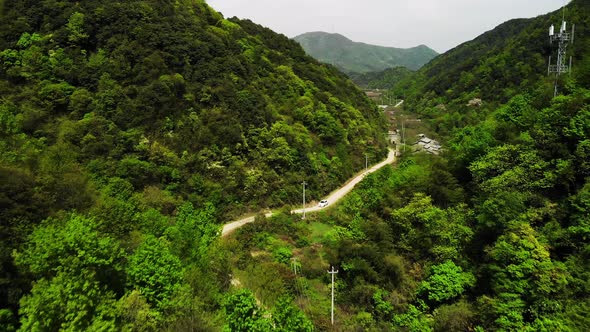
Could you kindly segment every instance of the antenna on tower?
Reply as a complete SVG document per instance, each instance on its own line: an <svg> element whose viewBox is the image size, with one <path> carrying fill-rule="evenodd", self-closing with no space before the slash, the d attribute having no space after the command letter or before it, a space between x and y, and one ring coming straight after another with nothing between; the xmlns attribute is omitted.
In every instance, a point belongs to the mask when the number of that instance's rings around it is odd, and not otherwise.
<svg viewBox="0 0 590 332"><path fill-rule="evenodd" d="M549 75L553 73L555 74L554 92L554 98L558 93L558 79L561 74L571 73L572 67L572 58L570 55L569 66L566 62L567 45L571 42L573 45L575 27L572 23L572 28L571 33L567 33L567 23L565 19L565 7L564 5L561 24L558 33L556 33L554 24L550 26L549 31L550 42L553 46L554 43L558 45L556 62L553 66L551 56L549 56L548 73Z"/></svg>

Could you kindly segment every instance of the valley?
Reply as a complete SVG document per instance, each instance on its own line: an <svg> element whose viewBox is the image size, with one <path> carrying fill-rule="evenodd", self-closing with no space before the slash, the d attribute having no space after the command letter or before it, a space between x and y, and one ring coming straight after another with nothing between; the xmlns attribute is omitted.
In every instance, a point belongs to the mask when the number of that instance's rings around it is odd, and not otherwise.
<svg viewBox="0 0 590 332"><path fill-rule="evenodd" d="M389 149L388 155L386 159L379 163L370 167L356 175L345 183L344 185L330 193L326 198L330 205L336 204L360 182L367 175L378 170L387 165L392 164L395 160L396 151L390 147ZM255 217L247 217L225 224L222 229L221 236L226 236L234 230L247 224L255 221ZM290 214L303 214L305 212L310 213L322 210L324 207L317 206L317 202L311 202L300 209L291 210ZM269 218L273 216L272 212L264 213L264 217Z"/></svg>
<svg viewBox="0 0 590 332"><path fill-rule="evenodd" d="M574 331L590 330L590 289L590 2L571 0L564 8L535 17L510 20L439 55L426 46L403 50L353 42L340 34L306 33L296 41L245 18L226 18L203 0L55 1L3 0L0 9L0 331ZM547 75L548 59L559 52L547 30L565 20L576 28L575 43L569 43L564 56L573 59L567 73ZM310 45L326 54L311 54ZM308 19L321 9L318 1Z"/></svg>

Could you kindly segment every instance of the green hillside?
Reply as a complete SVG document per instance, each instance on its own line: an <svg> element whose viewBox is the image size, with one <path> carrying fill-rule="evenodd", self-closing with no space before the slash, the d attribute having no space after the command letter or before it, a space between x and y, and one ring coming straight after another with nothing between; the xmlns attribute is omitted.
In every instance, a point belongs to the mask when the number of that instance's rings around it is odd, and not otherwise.
<svg viewBox="0 0 590 332"><path fill-rule="evenodd" d="M332 66L313 60L296 42L247 20L225 19L201 0L61 1L0 0L0 331L526 331L590 331L590 52L590 3L586 0L572 0L566 9L531 19L510 21L438 57L397 84L389 94L404 97L403 111L393 113L404 128L417 123L442 144L443 152L436 156L403 148L396 164L367 175L342 201L302 217L289 212L301 200L301 183L307 182L307 200L319 198L365 166L384 157L387 120L351 81ZM545 75L550 52L547 27L559 24L564 13L569 24L576 24L573 73L559 78L559 96L553 97L554 78ZM220 238L221 224L238 215L262 211L273 207L271 219L261 215L227 237ZM333 289L328 269L338 269ZM335 292L334 324L331 320L332 288ZM413 112L422 120L410 119Z"/></svg>
<svg viewBox="0 0 590 332"><path fill-rule="evenodd" d="M363 88L374 89L391 89L406 78L410 76L414 72L404 67L397 67L393 68L389 68L378 72L356 73L348 73L348 75L354 83Z"/></svg>
<svg viewBox="0 0 590 332"><path fill-rule="evenodd" d="M531 19L517 19L506 22L494 29L445 53L429 63L412 76L397 86L396 92L407 96L407 100L415 111L425 116L446 118L439 129L441 133L447 134L452 127L481 120L487 113L516 95L525 92L533 93L541 88L548 92L552 87L553 77L547 77L547 58L552 54L555 62L556 50L551 51L548 34L548 27L553 24L559 26L564 12L558 11ZM588 15L588 3L584 1L574 1L566 8L566 19L570 26L576 24L576 36L574 44L569 46L568 51L573 57L573 74L564 76L562 80L574 79L581 86L589 86L590 78L589 74L590 62L589 57L590 45L588 41L590 26ZM475 110L466 106L474 98L483 99L483 109ZM561 81L561 87L567 86L566 81ZM447 112L439 111L443 105Z"/></svg>
<svg viewBox="0 0 590 332"><path fill-rule="evenodd" d="M529 20L513 20L440 56L396 88L398 94L405 95L404 112L417 112L426 124L432 125L442 142L444 151L439 157L422 153L405 153L395 166L370 175L342 202L303 224L297 217L282 214L273 220L250 225L242 229L231 249L240 254L232 258L237 270L245 271L242 280L267 303L272 303L275 293L288 289L319 330L368 331L590 331L590 172L590 57L587 50L590 44L590 3L585 0L573 0L564 12L568 23L577 25L574 48L574 73L561 77L558 97L553 96L554 78L546 75L549 47L547 31L551 24L559 25L563 14L561 10ZM331 301L329 268L337 268L335 324L331 324L329 312Z"/></svg>
<svg viewBox="0 0 590 332"><path fill-rule="evenodd" d="M310 32L298 36L293 39L301 44L304 49L308 54L322 62L331 64L339 68L345 72L364 73L369 72L378 72L390 68L402 66L412 70L417 70L436 56L438 53L424 45L406 49L371 45L363 43L354 42L341 35L322 32Z"/></svg>
<svg viewBox="0 0 590 332"><path fill-rule="evenodd" d="M318 199L363 167L366 153L376 160L386 155L382 114L343 74L308 57L297 43L251 22L236 19L226 20L201 0L161 1L53 1L5 0L0 3L0 305L0 326L9 327L20 321L23 330L73 330L178 329L192 322L193 326L222 326L225 322L217 314L229 285L227 265L216 244L220 222L238 214L300 202L301 181L308 182L308 199Z"/></svg>

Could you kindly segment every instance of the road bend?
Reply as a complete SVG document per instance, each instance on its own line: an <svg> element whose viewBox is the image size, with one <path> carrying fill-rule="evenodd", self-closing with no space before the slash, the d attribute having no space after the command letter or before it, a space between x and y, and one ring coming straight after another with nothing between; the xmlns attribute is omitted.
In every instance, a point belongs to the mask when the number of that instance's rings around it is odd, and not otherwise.
<svg viewBox="0 0 590 332"><path fill-rule="evenodd" d="M348 181L341 187L329 194L325 199L330 204L336 203L352 190L357 184L363 180L365 176L378 170L386 165L393 163L395 160L396 153L394 149L390 148L386 159L366 170L364 170ZM254 222L255 216L244 218L230 222L224 225L222 231L221 236L224 237L228 235L236 229L241 227L246 224ZM305 211L306 213L318 211L324 208L315 205L306 206ZM292 214L302 214L304 210L303 208L297 209L291 211ZM267 212L264 217L270 217L274 214L271 212Z"/></svg>

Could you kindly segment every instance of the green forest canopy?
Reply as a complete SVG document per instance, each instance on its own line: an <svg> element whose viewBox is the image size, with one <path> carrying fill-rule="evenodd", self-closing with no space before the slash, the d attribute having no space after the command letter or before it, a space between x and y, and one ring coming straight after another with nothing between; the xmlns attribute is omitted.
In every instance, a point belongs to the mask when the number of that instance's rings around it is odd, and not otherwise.
<svg viewBox="0 0 590 332"><path fill-rule="evenodd" d="M396 95L406 96L408 107L431 124L443 141L445 152L437 157L421 154L403 156L395 169L387 168L366 178L341 204L303 225L292 217L282 216L271 222L248 225L240 233L233 249L240 255L232 258L238 268L257 277L290 268L293 261L299 262L300 272L296 275L283 272L282 284L268 280L261 288L253 279L247 283L270 303L273 299L264 289L291 289L318 329L329 329L329 280L326 271L331 265L338 266L336 328L341 330L470 331L587 331L590 325L586 314L590 307L590 227L590 107L588 39L590 3L573 0L566 9L566 20L576 26L576 42L571 50L574 57L573 73L559 78L559 96L553 97L554 77L546 77L546 59L550 52L546 29L561 20L562 10L529 20L513 20L439 57L395 88ZM468 103L478 97L483 103Z"/></svg>
<svg viewBox="0 0 590 332"><path fill-rule="evenodd" d="M0 293L1 325L14 326L18 317L23 329L91 329L102 325L115 329L144 324L146 328L184 325L193 313L215 325L208 312L217 312L228 285L223 256L215 250L221 219L264 208L299 202L300 181L307 180L309 199L320 198L364 166L365 153L377 160L386 154L382 113L343 74L306 56L299 44L247 20L225 19L203 1L52 1L6 0L0 7L0 243ZM73 263L60 258L74 252L86 261ZM42 254L45 247L54 249L49 256ZM103 276L104 265L115 271Z"/></svg>
<svg viewBox="0 0 590 332"><path fill-rule="evenodd" d="M296 44L249 21L226 20L199 1L70 2L5 1L0 20L0 265L0 326L7 330L190 330L269 330L273 326L299 332L330 328L327 266L337 266L337 328L352 330L463 331L467 330L582 331L589 329L590 213L590 99L587 48L588 3L575 0L567 7L580 35L574 47L576 70L561 81L561 95L553 99L552 81L544 76L545 65L527 67L519 53L538 60L547 55L545 31L550 22L560 20L557 12L534 19L512 21L447 53L395 88L413 110L425 117L443 140L446 152L441 156L405 155L398 165L368 176L341 204L304 222L284 212L271 220L259 220L238 231L236 239L219 241L221 217L299 199L299 182L305 178L317 197L363 166L365 148L377 157L384 152L382 118L373 105L343 75L308 58ZM250 290L231 291L231 284L242 281ZM297 258L300 273L295 277L291 258ZM484 99L481 108L468 102L477 97ZM450 59L461 67L445 66ZM499 38L509 31L515 37Z"/></svg>

